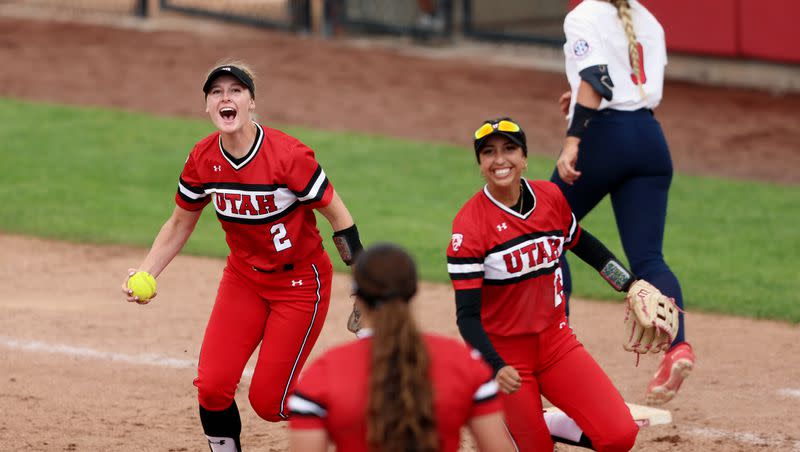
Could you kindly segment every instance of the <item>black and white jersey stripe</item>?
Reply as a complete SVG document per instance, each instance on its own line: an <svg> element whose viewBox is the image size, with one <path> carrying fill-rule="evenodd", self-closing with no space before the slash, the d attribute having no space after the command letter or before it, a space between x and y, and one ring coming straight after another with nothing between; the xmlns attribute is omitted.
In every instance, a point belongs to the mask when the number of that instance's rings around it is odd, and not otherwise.
<svg viewBox="0 0 800 452"><path fill-rule="evenodd" d="M484 274L484 262L483 258L461 258L451 257L447 256L447 263L448 272L452 280L461 280L483 278Z"/></svg>
<svg viewBox="0 0 800 452"><path fill-rule="evenodd" d="M479 387L476 391L473 397L473 401L476 403L480 403L494 399L498 395L499 387L498 383L493 379L495 378L491 378Z"/></svg>
<svg viewBox="0 0 800 452"><path fill-rule="evenodd" d="M188 203L201 203L205 201L207 194L202 186L193 186L181 178L179 178L178 193L181 198Z"/></svg>
<svg viewBox="0 0 800 452"><path fill-rule="evenodd" d="M578 222L573 213L571 215L571 220L568 234L564 241L564 247L569 248L574 240L575 238L575 234L578 228Z"/></svg>
<svg viewBox="0 0 800 452"><path fill-rule="evenodd" d="M211 201L219 218L225 221L248 224L264 224L274 222L287 215L301 204L313 203L321 200L329 183L324 171L319 165L311 180L302 193L295 193L284 184L264 185L229 183L207 183L200 187L189 185L183 178L179 179L179 196L188 203L200 203L205 201L207 196L212 196ZM267 210L260 206L259 201L269 197L271 208Z"/></svg>
<svg viewBox="0 0 800 452"><path fill-rule="evenodd" d="M490 249L484 258L460 258L448 257L448 271L452 280L483 279L483 283L489 285L502 285L511 284L545 274L553 273L559 266L558 259L563 252L565 240L562 231L555 230L522 235ZM574 235L575 229L573 227L570 235ZM576 227L578 222L573 222Z"/></svg>
<svg viewBox="0 0 800 452"><path fill-rule="evenodd" d="M318 166L309 183L302 192L295 194L300 202L304 204L312 203L321 200L329 183L324 171L321 166Z"/></svg>
<svg viewBox="0 0 800 452"><path fill-rule="evenodd" d="M325 407L302 394L296 391L289 398L287 404L289 410L292 415L303 416L309 416L321 418L327 417L327 411Z"/></svg>

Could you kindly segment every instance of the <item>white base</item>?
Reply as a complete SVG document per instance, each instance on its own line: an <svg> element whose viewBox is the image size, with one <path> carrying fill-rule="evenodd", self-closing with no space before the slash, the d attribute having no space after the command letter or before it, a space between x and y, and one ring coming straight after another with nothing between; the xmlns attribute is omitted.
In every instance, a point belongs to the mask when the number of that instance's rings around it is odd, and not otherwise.
<svg viewBox="0 0 800 452"><path fill-rule="evenodd" d="M626 403L630 410L635 422L641 427L670 424L672 421L672 417L670 411L637 404ZM545 411L550 412L562 411L558 408L553 406L545 408Z"/></svg>

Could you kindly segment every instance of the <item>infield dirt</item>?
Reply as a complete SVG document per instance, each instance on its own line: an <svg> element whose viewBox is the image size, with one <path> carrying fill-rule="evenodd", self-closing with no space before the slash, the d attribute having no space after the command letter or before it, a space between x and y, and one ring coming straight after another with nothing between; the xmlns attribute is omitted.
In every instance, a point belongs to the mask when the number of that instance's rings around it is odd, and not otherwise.
<svg viewBox="0 0 800 452"><path fill-rule="evenodd" d="M469 133L481 119L508 113L526 126L532 151L555 157L565 125L555 102L567 85L562 75L496 65L488 61L430 60L375 47L368 48L241 28L188 31L0 18L0 96L72 104L106 106L159 114L203 117L201 79L207 68L222 56L237 56L252 63L259 75L258 111L263 121L336 130L352 130L462 145L469 159ZM126 269L137 264L147 250L116 246L78 245L0 234L0 284L7 294L0 301L0 450L56 451L139 450L198 451L207 449L198 420L193 367L224 261L179 256L159 279L159 296L147 307L125 303L119 291ZM676 399L665 406L673 412L673 425L643 429L636 450L673 451L800 450L800 363L798 326L691 312L688 305L687 335L698 355L697 367ZM671 145L676 171L797 184L800 164L800 133L797 128L800 96L774 96L760 92L668 83L665 99L657 114ZM621 349L619 338L622 309L619 304L574 300L572 322L576 332L630 402L644 404L643 391L659 360L647 356L636 368L633 357ZM451 289L448 285L424 284L414 305L424 328L457 337ZM244 423L243 443L247 450L286 450L286 426L260 421L248 405L246 378L237 396ZM331 311L311 358L329 346L351 339L344 327L349 308L347 276L335 275Z"/></svg>

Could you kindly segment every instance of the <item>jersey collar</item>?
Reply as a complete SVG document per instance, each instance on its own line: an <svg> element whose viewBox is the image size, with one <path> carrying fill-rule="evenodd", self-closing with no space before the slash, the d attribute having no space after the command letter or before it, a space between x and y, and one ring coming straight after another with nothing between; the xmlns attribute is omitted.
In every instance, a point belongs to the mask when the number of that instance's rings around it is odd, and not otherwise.
<svg viewBox="0 0 800 452"><path fill-rule="evenodd" d="M522 188L529 192L533 199L533 205L529 210L521 214L515 210L511 209L495 199L490 193L488 189L488 184L483 187L483 192L492 203L505 212L516 217L523 219L527 219L532 214L536 207L537 200L534 192L530 186L527 180L523 178L522 181Z"/></svg>
<svg viewBox="0 0 800 452"><path fill-rule="evenodd" d="M239 170L248 164L257 154L263 141L264 135L263 130L259 124L254 122L257 132L255 139L251 148L246 155L241 158L237 159L224 149L221 139L221 133L218 139L218 143L220 151L223 156L235 170Z"/></svg>

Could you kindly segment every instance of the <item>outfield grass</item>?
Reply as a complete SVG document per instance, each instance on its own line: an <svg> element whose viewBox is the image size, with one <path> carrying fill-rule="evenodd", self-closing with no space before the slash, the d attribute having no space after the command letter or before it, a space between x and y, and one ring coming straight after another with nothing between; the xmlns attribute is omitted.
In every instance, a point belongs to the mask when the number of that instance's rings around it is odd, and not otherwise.
<svg viewBox="0 0 800 452"><path fill-rule="evenodd" d="M192 145L214 129L209 121L156 117L111 110L46 105L0 99L0 170L0 230L78 242L115 243L148 246L173 207L178 174ZM682 282L686 308L800 322L800 259L796 254L800 244L796 223L800 216L800 188L679 175L673 180L665 242L665 258ZM355 217L365 244L386 240L404 244L418 258L421 275L427 280L447 282L444 251L449 242L451 220L463 203L483 185L472 153L469 149L350 133L345 134L286 128L316 150L318 159ZM226 256L228 250L212 209L208 208L184 251L196 255ZM620 298L587 265L572 257L576 295L602 299ZM582 225L607 244L619 257L624 257L607 200L586 218ZM554 160L531 156L529 177L548 178ZM318 215L327 248L332 249L329 225ZM332 256L337 269L345 269L336 256Z"/></svg>

